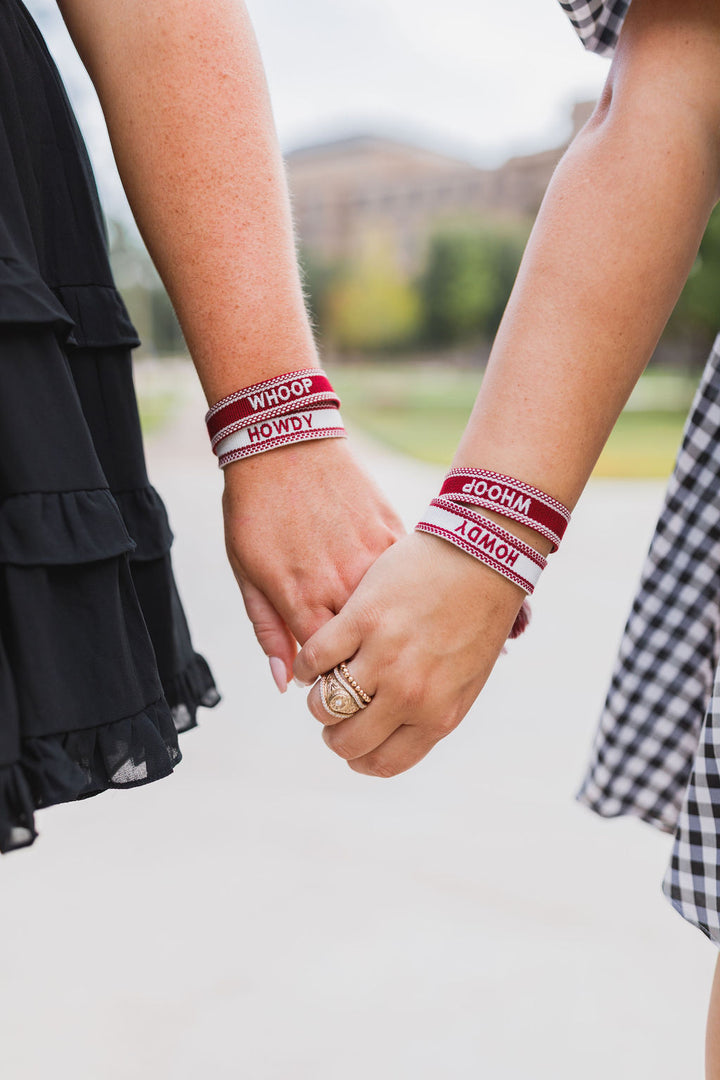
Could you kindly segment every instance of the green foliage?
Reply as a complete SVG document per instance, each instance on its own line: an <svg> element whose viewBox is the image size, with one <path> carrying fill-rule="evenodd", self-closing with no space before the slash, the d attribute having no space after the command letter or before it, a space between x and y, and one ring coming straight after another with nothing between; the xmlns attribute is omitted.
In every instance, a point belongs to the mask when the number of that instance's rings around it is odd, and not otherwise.
<svg viewBox="0 0 720 1080"><path fill-rule="evenodd" d="M365 252L347 265L325 264L306 250L301 253L306 293L311 315L326 345L341 352L379 352L398 351L408 347L433 347L492 339L510 294L529 232L529 223L497 224L476 224L448 228L431 238L425 269L416 281L398 266L388 246L369 237Z"/></svg>
<svg viewBox="0 0 720 1080"><path fill-rule="evenodd" d="M489 339L494 335L513 286L529 231L527 227L519 226L507 227L484 225L453 229L436 234L431 240L426 268L419 282L424 319L423 336L429 345L449 345L480 338Z"/></svg>
<svg viewBox="0 0 720 1080"><path fill-rule="evenodd" d="M329 295L327 305L327 333L335 347L350 352L374 352L380 350L397 350L409 344L416 338L420 320L420 309L417 295L412 285L400 273L389 258L376 255L366 257L353 269L336 282Z"/></svg>
<svg viewBox="0 0 720 1080"><path fill-rule="evenodd" d="M110 219L108 226L110 257L114 278L142 342L144 351L154 354L184 354L187 350L174 310L158 274L137 232L125 223Z"/></svg>
<svg viewBox="0 0 720 1080"><path fill-rule="evenodd" d="M383 444L423 461L446 466L450 463L468 418L481 381L480 372L441 363L415 363L405 360L401 362L371 363L343 363L330 370L332 381L343 401L343 412L349 424L360 428ZM595 469L595 476L619 478L665 478L670 474L681 437L685 415L697 380L687 375L646 372L641 378L638 392L634 396L634 407L623 412Z"/></svg>
<svg viewBox="0 0 720 1080"><path fill-rule="evenodd" d="M161 355L184 355L187 351L186 344L173 307L163 286L153 289L150 295L150 308L154 351Z"/></svg>
<svg viewBox="0 0 720 1080"><path fill-rule="evenodd" d="M327 309L328 299L334 283L338 280L342 273L342 269L334 264L325 263L306 248L301 246L298 253L306 303L313 325L322 332L325 328L327 323Z"/></svg>
<svg viewBox="0 0 720 1080"><path fill-rule="evenodd" d="M701 349L708 349L720 327L720 205L712 214L700 246L698 255L668 326L668 336L681 337L697 340Z"/></svg>

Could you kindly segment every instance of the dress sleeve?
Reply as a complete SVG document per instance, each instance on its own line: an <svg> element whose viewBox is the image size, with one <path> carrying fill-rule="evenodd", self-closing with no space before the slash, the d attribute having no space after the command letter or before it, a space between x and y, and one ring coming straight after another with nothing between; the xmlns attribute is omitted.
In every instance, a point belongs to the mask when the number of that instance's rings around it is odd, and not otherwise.
<svg viewBox="0 0 720 1080"><path fill-rule="evenodd" d="M631 0L559 0L561 6L566 13L586 49L602 56L612 57Z"/></svg>

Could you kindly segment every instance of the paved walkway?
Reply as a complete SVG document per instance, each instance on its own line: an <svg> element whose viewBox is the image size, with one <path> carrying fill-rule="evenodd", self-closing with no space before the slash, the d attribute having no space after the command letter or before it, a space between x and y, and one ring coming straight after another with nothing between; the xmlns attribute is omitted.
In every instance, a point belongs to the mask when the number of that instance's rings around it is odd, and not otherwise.
<svg viewBox="0 0 720 1080"><path fill-rule="evenodd" d="M701 1080L704 1009L716 950L675 914L659 891L670 840L635 820L600 821L573 801L624 617L661 495L658 484L592 484L560 554L539 588L532 631L512 647L464 724L417 769L390 782L357 777L327 751L297 689L280 698L249 632L221 544L218 474L206 448L200 395L192 392L176 426L149 447L153 480L166 498L176 534L175 565L197 645L210 657L226 700L184 739L185 760L174 777L157 785L39 814L42 838L34 849L1 860L0 1077L10 1080L368 1080ZM412 525L441 473L364 446L367 463Z"/></svg>

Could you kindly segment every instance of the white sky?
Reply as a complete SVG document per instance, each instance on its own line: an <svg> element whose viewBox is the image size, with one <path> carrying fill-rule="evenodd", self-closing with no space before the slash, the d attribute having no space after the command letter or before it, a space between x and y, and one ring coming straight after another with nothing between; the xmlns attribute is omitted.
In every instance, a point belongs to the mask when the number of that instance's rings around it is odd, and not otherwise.
<svg viewBox="0 0 720 1080"><path fill-rule="evenodd" d="M598 96L609 63L584 52L557 0L365 0L248 0L266 64L279 134L284 148L350 134L377 132L418 141L486 164L496 164L511 153L536 150L557 143L567 134L568 110L573 101ZM106 209L113 214L127 214L97 100L61 21L54 0L25 0L42 29L60 67L89 146Z"/></svg>

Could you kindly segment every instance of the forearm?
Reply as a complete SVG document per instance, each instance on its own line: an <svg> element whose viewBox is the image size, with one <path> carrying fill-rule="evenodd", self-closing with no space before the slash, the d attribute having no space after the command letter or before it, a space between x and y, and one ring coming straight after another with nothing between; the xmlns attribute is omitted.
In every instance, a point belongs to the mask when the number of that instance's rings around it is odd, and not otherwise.
<svg viewBox="0 0 720 1080"><path fill-rule="evenodd" d="M719 172L717 79L709 79L698 88L685 75L676 49L674 60L659 72L656 53L628 26L629 37L612 73L612 95L607 95L596 116L566 154L547 193L495 344L478 402L454 463L480 465L518 476L548 491L568 505L574 506L621 408L652 353L690 269L718 191ZM693 56L702 82L702 50Z"/></svg>
<svg viewBox="0 0 720 1080"><path fill-rule="evenodd" d="M95 85L103 107L119 169L135 218L171 297L208 399L212 402L244 385L285 371L318 364L297 269L289 200L261 61L244 3L238 0L61 0L62 13Z"/></svg>

